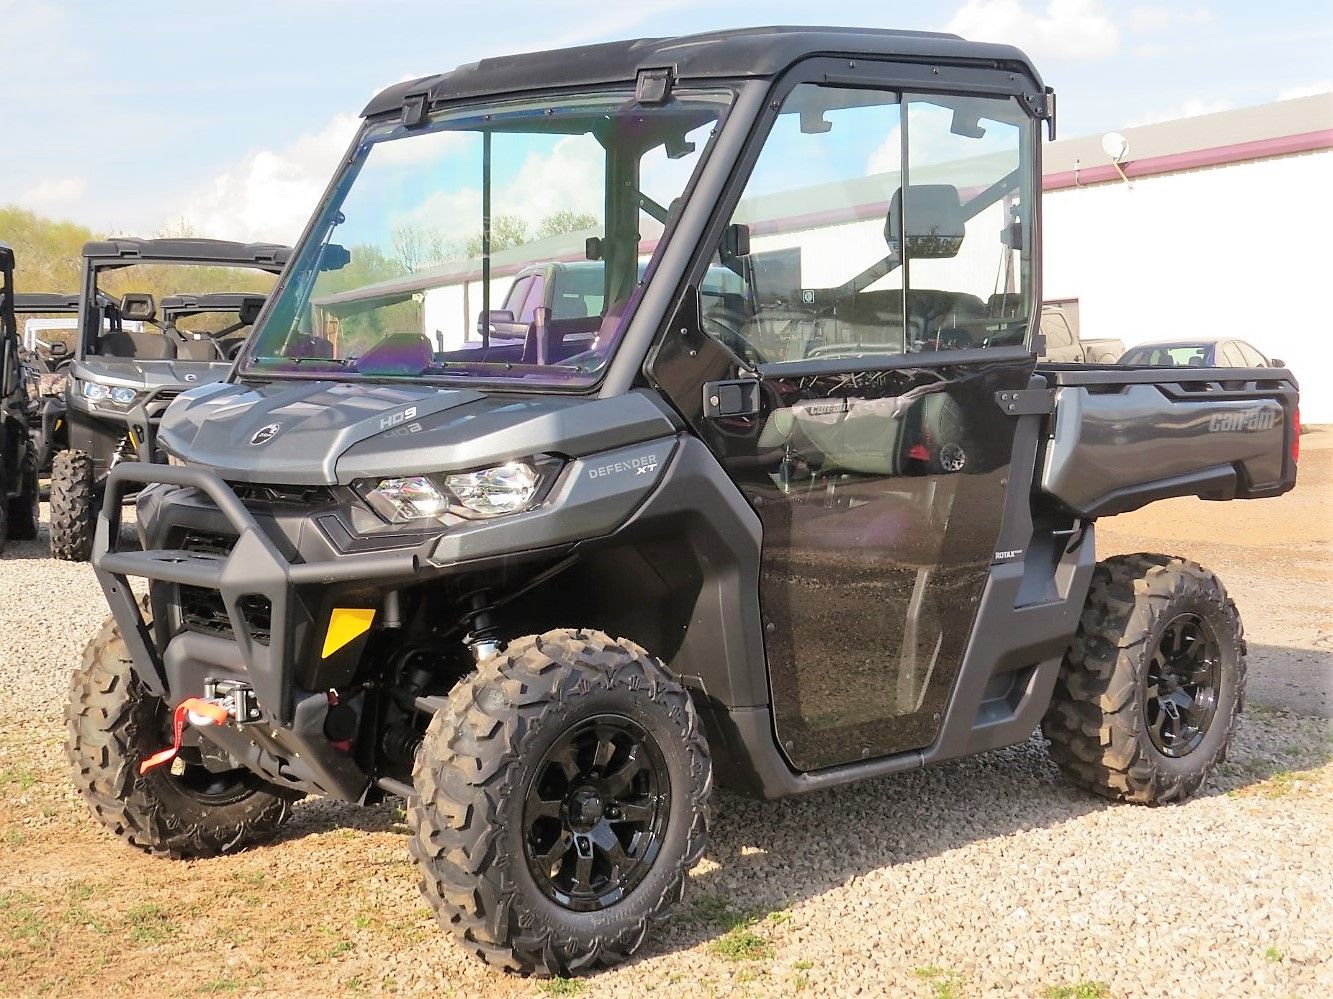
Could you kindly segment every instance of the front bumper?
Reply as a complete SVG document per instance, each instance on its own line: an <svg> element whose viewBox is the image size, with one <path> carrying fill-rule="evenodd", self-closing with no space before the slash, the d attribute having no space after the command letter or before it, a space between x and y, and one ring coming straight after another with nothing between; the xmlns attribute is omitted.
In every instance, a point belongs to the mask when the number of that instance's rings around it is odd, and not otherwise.
<svg viewBox="0 0 1333 999"><path fill-rule="evenodd" d="M294 679L297 652L321 614L320 607L330 588L352 583L363 592L418 580L433 568L428 563L430 540L414 548L346 554L331 560L304 562L289 558L227 483L207 468L123 462L109 472L91 562L140 679L157 695L172 703L201 692L204 678L241 681L252 687L262 715L245 726L208 729L206 735L240 760L280 784L358 801L370 779L351 758L329 753L323 728L330 702L326 691L302 691ZM205 494L236 540L227 554L149 546L143 551L118 551L124 495L135 487L154 484L191 488ZM147 623L127 580L133 576L159 583L218 592L231 630L226 639L175 627L164 591L175 588L152 586L153 623ZM256 628L252 610L257 600L268 605L264 629Z"/></svg>

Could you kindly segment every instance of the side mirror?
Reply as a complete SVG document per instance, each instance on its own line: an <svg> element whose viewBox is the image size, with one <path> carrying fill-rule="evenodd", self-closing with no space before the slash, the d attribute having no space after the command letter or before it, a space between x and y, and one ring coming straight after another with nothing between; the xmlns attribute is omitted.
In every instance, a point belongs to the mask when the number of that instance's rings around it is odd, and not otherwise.
<svg viewBox="0 0 1333 999"><path fill-rule="evenodd" d="M1277 357L1269 357L1269 365L1275 368L1286 368L1287 366L1286 362L1282 359Z"/></svg>
<svg viewBox="0 0 1333 999"><path fill-rule="evenodd" d="M513 312L507 309L493 309L488 312L480 314L477 321L477 330L480 335L488 331L493 332L496 325L512 325L516 322Z"/></svg>
<svg viewBox="0 0 1333 999"><path fill-rule="evenodd" d="M319 271L324 272L339 270L348 265L351 259L350 251L342 245L330 243L325 246L321 252L319 260Z"/></svg>
<svg viewBox="0 0 1333 999"><path fill-rule="evenodd" d="M727 226L724 232L722 242L722 249L724 258L746 257L751 253L749 225L734 223Z"/></svg>
<svg viewBox="0 0 1333 999"><path fill-rule="evenodd" d="M965 235L966 220L956 186L943 184L912 184L907 187L905 198L903 189L896 190L891 200L884 234L889 247L895 255L920 259L943 259L957 256ZM905 239L903 231L904 213L908 229Z"/></svg>

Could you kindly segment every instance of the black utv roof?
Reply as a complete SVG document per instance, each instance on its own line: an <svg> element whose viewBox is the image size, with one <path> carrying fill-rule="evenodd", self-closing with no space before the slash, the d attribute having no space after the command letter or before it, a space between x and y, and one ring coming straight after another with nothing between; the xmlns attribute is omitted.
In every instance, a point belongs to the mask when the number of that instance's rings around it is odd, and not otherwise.
<svg viewBox="0 0 1333 999"><path fill-rule="evenodd" d="M77 312L80 304L80 295L74 294L36 292L38 293L20 293L15 295L15 311L23 313L70 313Z"/></svg>
<svg viewBox="0 0 1333 999"><path fill-rule="evenodd" d="M633 81L640 70L669 68L677 79L771 78L802 58L815 55L875 56L1012 66L1027 72L1041 94L1041 79L1027 57L1017 47L967 41L953 34L844 27L756 27L668 38L648 38L489 58L444 73L395 84L377 95L363 110L364 117L401 109L407 98L425 94L429 103L519 91Z"/></svg>
<svg viewBox="0 0 1333 999"><path fill-rule="evenodd" d="M163 297L158 304L163 313L173 312L177 313L194 311L201 312L238 312L246 301L257 299L261 301L266 297L259 293L226 293L189 294L184 293Z"/></svg>
<svg viewBox="0 0 1333 999"><path fill-rule="evenodd" d="M127 265L146 262L167 263L212 264L227 266L250 266L276 273L280 272L290 258L291 247L269 243L247 243L201 238L169 238L155 239L115 238L87 242L81 251L84 258L100 264Z"/></svg>

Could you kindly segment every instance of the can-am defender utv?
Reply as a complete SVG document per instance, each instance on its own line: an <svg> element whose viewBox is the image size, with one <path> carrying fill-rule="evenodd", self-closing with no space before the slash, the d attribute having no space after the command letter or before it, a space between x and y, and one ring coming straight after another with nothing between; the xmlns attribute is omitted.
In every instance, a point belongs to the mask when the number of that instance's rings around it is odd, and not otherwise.
<svg viewBox="0 0 1333 999"><path fill-rule="evenodd" d="M38 460L31 432L36 403L29 386L37 377L22 358L22 344L18 334L14 285L15 253L8 244L0 243L0 554L4 549L8 539L29 540L37 537L39 526Z"/></svg>
<svg viewBox="0 0 1333 999"><path fill-rule="evenodd" d="M110 473L93 562L113 611L72 682L68 745L79 788L111 831L144 850L190 858L267 840L303 792L368 803L404 795L426 902L472 953L506 968L565 973L625 959L676 900L705 846L712 781L768 798L894 773L1025 740L1040 723L1070 778L1108 797L1152 804L1187 798L1222 759L1242 702L1245 648L1236 609L1213 574L1174 555L1095 558L1095 520L1166 497L1248 498L1281 494L1295 484L1297 388L1287 371L1038 365L1040 129L1055 101L1019 50L943 35L843 29L759 29L490 59L380 94L229 379L174 400L159 431L172 465L121 464ZM604 280L571 318L537 307L522 337L491 343L485 318L514 275L546 260L599 259ZM141 552L118 546L122 493L137 486ZM736 289L700 294L712 267L732 271ZM128 583L150 581L141 604Z"/></svg>
<svg viewBox="0 0 1333 999"><path fill-rule="evenodd" d="M52 433L63 447L51 452L50 551L54 558L76 561L88 558L97 505L108 471L121 461L156 461L154 439L158 422L170 400L187 388L223 379L270 286L289 258L290 248L274 244L249 244L198 238L118 239L88 242L83 248L84 274L74 355L65 384L64 413L52 405ZM206 329L194 318L216 314L217 329Z"/></svg>
<svg viewBox="0 0 1333 999"><path fill-rule="evenodd" d="M31 359L38 372L38 390L37 417L32 428L40 473L49 472L52 455L68 448L66 388L68 383L68 370L74 359L72 345L77 341L78 319L81 297L78 293L43 292L26 292L15 295L15 309L25 356ZM103 296L101 308L114 303ZM131 324L132 330L138 332L138 324Z"/></svg>

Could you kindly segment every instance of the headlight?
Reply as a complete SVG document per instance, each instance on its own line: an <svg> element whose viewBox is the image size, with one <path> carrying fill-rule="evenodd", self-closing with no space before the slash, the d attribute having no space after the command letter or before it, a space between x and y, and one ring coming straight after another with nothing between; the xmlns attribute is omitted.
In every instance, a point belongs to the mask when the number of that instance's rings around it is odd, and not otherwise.
<svg viewBox="0 0 1333 999"><path fill-rule="evenodd" d="M538 471L526 462L514 461L498 466L473 472L448 475L445 479L446 487L464 508L481 517L492 517L521 511L528 507L536 495L540 479Z"/></svg>
<svg viewBox="0 0 1333 999"><path fill-rule="evenodd" d="M83 397L94 404L108 403L117 408L127 408L133 404L139 396L139 392L135 388L125 386L111 387L98 383L85 381L80 383L80 391Z"/></svg>
<svg viewBox="0 0 1333 999"><path fill-rule="evenodd" d="M557 473L561 463L558 458L541 456L531 461L513 461L488 468L462 473L411 476L358 484L357 489L372 508L389 523L398 524L427 519L445 520L448 514L464 518L490 518L521 512L530 508Z"/></svg>
<svg viewBox="0 0 1333 999"><path fill-rule="evenodd" d="M382 516L391 523L400 523L438 517L448 509L447 497L424 475L383 480L365 494L366 501Z"/></svg>

